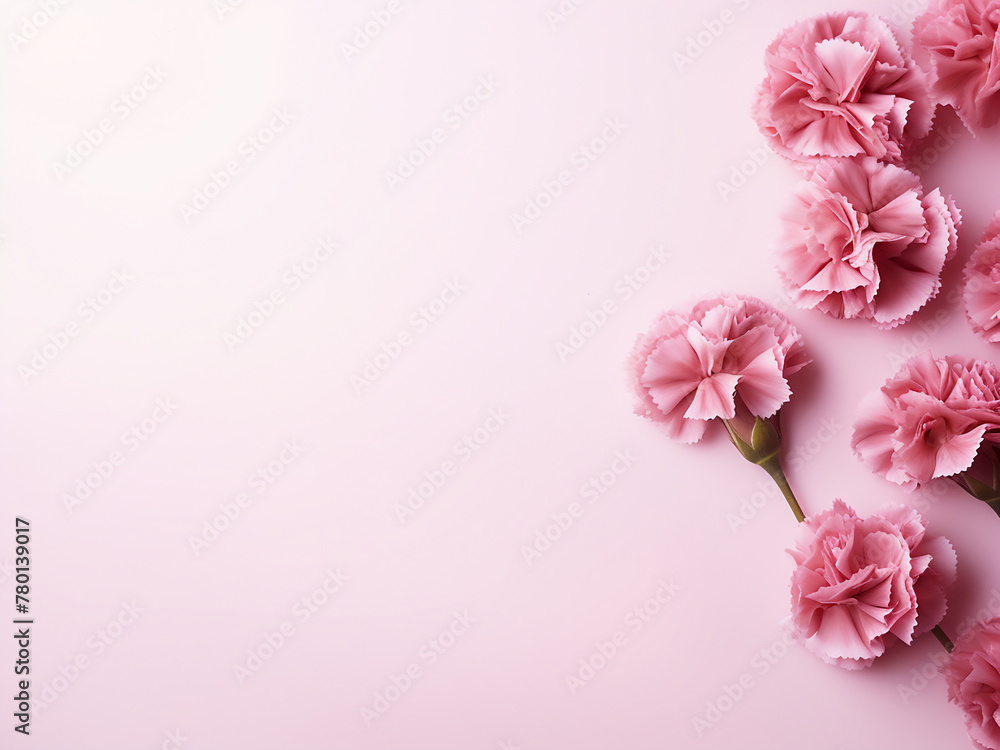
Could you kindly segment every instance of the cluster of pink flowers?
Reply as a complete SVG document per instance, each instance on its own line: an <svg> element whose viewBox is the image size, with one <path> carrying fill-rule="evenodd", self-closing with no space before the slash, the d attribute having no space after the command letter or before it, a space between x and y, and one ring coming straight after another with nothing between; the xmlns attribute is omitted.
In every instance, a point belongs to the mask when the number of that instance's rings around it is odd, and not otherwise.
<svg viewBox="0 0 1000 750"><path fill-rule="evenodd" d="M902 324L938 294L944 263L955 254L961 215L953 200L936 189L926 192L919 178L904 167L930 129L936 105L951 105L974 135L1000 122L1000 4L993 0L932 0L931 6L914 24L915 51L928 70L921 68L882 18L862 13L834 12L798 23L783 31L765 52L766 75L754 101L753 116L775 152L787 158L805 174L783 216L775 261L790 298L801 308L816 309L835 318L861 318L884 330ZM991 341L1000 339L1000 244L994 223L967 268L966 304L973 329Z"/></svg>
<svg viewBox="0 0 1000 750"><path fill-rule="evenodd" d="M837 318L862 319L885 331L905 323L940 292L943 267L956 253L962 216L952 200L937 189L928 190L905 165L922 138L929 134L937 105L952 106L973 135L1000 122L1000 0L934 0L914 25L913 55L883 19L864 13L831 13L791 25L766 49L764 77L753 106L753 116L774 151L789 160L803 175L784 214L776 252L777 273L793 303ZM659 424L670 438L686 443L698 442L715 419L723 422L735 447L774 478L802 526L789 553L795 563L791 581L792 626L801 642L823 660L850 670L867 667L889 647L933 630L951 654L944 670L950 700L963 708L969 733L977 747L1000 750L1000 617L967 629L954 646L940 627L957 570L955 552L947 539L930 533L917 511L892 503L865 519L838 498L829 509L805 515L781 468L778 414L792 394L789 378L809 363L800 334L784 315L757 298L725 293L694 305L688 312L664 312L636 342L626 368L636 396L636 413ZM914 357L862 402L850 445L856 456L875 473L908 491L933 480L947 478L1000 513L1000 368L982 360L953 356L934 358L929 352ZM989 342L1000 343L1000 212L985 230L964 271L964 303L972 329Z"/></svg>
<svg viewBox="0 0 1000 750"><path fill-rule="evenodd" d="M946 538L929 535L917 512L892 505L864 520L839 499L831 510L805 518L795 548L789 551L796 563L791 585L793 624L803 642L823 659L852 670L868 666L894 641L912 642L912 638L937 626L946 611L946 589L955 581L955 555ZM749 459L781 474L780 463L772 461L781 441L758 427L775 418L792 393L788 378L809 363L800 334L782 314L757 298L725 293L698 303L687 313L669 312L661 314L648 332L638 337L627 365L628 379L636 395L636 413L659 424L670 438L689 444L701 439L711 421L724 420L737 447ZM943 400L959 406L962 394L982 394L1000 385L993 369L947 372L934 379L935 362L925 363L921 384L934 383Z"/></svg>

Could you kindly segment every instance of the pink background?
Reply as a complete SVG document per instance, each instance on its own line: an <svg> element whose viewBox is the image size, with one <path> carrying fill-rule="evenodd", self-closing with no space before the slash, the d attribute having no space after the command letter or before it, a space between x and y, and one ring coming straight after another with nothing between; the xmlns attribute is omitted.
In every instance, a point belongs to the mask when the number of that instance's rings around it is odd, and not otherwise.
<svg viewBox="0 0 1000 750"><path fill-rule="evenodd" d="M0 262L0 483L7 534L0 534L0 598L13 616L14 515L32 521L32 696L56 698L32 716L31 737L13 736L12 702L5 704L2 744L40 749L217 748L570 750L593 748L935 748L968 746L959 711L946 703L942 677L913 677L943 652L930 635L859 673L844 673L783 642L794 519L758 468L742 462L718 433L695 448L675 445L633 414L621 367L633 340L659 310L726 288L784 305L768 253L795 172L766 151L748 112L766 44L791 21L855 4L834 1L693 3L587 0L558 23L559 1L336 3L246 0L221 16L211 0L69 2L48 19L41 2L10 0L2 8ZM955 300L941 299L891 334L791 309L814 358L784 412L791 479L808 513L842 497L864 513L906 495L868 472L848 450L855 405L912 353L996 355L972 335ZM910 497L959 550L960 580L944 625L950 631L1000 596L1000 518L945 485ZM954 195L965 217L959 255L945 274L948 291L1000 196L997 134L973 142L952 114L941 115L924 182ZM275 289L285 301L232 353L224 337ZM117 449L122 462L72 513L63 497ZM190 223L179 208L233 160L239 171ZM296 290L283 279L327 235L339 246ZM351 380L403 333L409 345L359 394ZM54 167L106 117L111 127L75 170L59 178ZM443 484L403 523L394 508L441 466ZM512 217L565 172L558 196L520 233ZM18 370L72 322L78 335L27 379ZM394 190L385 175L429 138L435 150ZM123 268L134 279L91 317L78 311ZM263 491L250 476L280 457L288 439L304 448ZM223 505L236 517L200 555L190 544ZM122 436L153 414L159 398L178 406L141 444ZM349 61L343 50L374 13L392 19ZM347 580L303 621L301 606L337 569ZM567 528L529 565L524 553L557 514ZM909 23L923 3L868 2L864 7ZM291 122L259 149L244 140L270 123L276 108ZM14 690L12 638L0 638L4 696ZM599 665L617 637L613 655L575 691L566 682L588 659ZM559 354L589 315L602 321L576 352ZM233 672L251 649L271 657L242 683ZM46 22L30 40L11 42L34 13ZM265 640L288 622L293 630L272 654ZM395 700L373 721L363 717L387 691ZM134 110L121 100L147 77ZM460 445L486 423L475 453ZM450 280L464 291L432 304ZM653 247L670 257L643 272Z"/></svg>

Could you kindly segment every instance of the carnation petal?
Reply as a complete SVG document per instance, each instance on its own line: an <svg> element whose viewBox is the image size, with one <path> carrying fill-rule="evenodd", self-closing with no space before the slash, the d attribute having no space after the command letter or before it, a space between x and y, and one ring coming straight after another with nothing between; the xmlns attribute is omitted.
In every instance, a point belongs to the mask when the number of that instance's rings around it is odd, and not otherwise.
<svg viewBox="0 0 1000 750"><path fill-rule="evenodd" d="M934 470L934 477L947 477L965 470L971 466L982 442L983 435L987 429L986 425L981 425L968 432L954 436L938 448Z"/></svg>
<svg viewBox="0 0 1000 750"><path fill-rule="evenodd" d="M880 654L881 650L876 654L875 641L866 640L859 631L858 625L849 607L834 607L825 611L821 624L814 639L822 642L823 651L830 657L837 659L865 659Z"/></svg>
<svg viewBox="0 0 1000 750"><path fill-rule="evenodd" d="M876 60L876 53L856 42L840 38L821 40L814 48L814 53L821 65L817 72L829 90L839 93L840 100L857 101L864 82Z"/></svg>
<svg viewBox="0 0 1000 750"><path fill-rule="evenodd" d="M738 390L741 397L753 414L763 417L770 417L790 398L791 389L772 350L765 350L751 361L743 363L739 370L740 376Z"/></svg>
<svg viewBox="0 0 1000 750"><path fill-rule="evenodd" d="M888 202L868 214L869 224L874 231L894 235L898 238L909 237L922 237L926 230L926 222L924 216L924 210L917 190L910 189L894 197Z"/></svg>
<svg viewBox="0 0 1000 750"><path fill-rule="evenodd" d="M731 419L735 416L736 410L734 397L736 385L740 381L740 376L727 373L717 373L700 381L691 404L684 415L686 419L694 419L707 420L719 417L726 419Z"/></svg>
<svg viewBox="0 0 1000 750"><path fill-rule="evenodd" d="M827 264L806 283L802 285L802 289L811 291L836 292L843 292L867 285L869 280L857 269L845 262L832 261Z"/></svg>
<svg viewBox="0 0 1000 750"><path fill-rule="evenodd" d="M914 270L904 259L887 261L879 266L881 281L873 314L874 320L882 327L890 328L903 322L936 294L940 286L940 277L929 271Z"/></svg>
<svg viewBox="0 0 1000 750"><path fill-rule="evenodd" d="M640 379L641 384L646 388L655 404L662 412L667 412L676 407L679 403L696 389L698 384L707 374L697 352L690 345L686 338L676 336L660 340L650 355Z"/></svg>

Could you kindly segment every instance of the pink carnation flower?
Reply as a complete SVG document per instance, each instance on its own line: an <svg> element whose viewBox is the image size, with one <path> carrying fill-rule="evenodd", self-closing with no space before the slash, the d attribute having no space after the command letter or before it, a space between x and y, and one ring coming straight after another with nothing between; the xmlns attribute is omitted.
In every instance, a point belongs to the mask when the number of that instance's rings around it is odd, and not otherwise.
<svg viewBox="0 0 1000 750"><path fill-rule="evenodd" d="M791 297L800 307L819 310L835 318L865 318L884 330L905 322L939 292L942 266L956 252L960 211L936 189L925 195L919 177L897 166L881 164L871 158L820 162L812 176L795 187L792 201L782 217L783 227L776 253L777 267Z"/></svg>
<svg viewBox="0 0 1000 750"><path fill-rule="evenodd" d="M928 10L914 22L914 39L929 55L932 70L931 91L943 103L952 105L968 129L974 133L995 125L1000 121L1000 37L997 32L1000 21L1000 2L996 0L931 0Z"/></svg>
<svg viewBox="0 0 1000 750"><path fill-rule="evenodd" d="M791 392L786 378L808 363L799 332L779 313L755 297L727 294L697 303L689 314L664 313L657 319L649 332L639 337L628 362L628 374L637 396L636 413L663 424L670 438L691 444L701 439L709 421L717 418L734 419L738 401L755 416L770 417L787 401Z"/></svg>
<svg viewBox="0 0 1000 750"><path fill-rule="evenodd" d="M935 359L927 352L910 360L879 390L866 397L860 407L861 416L855 424L851 443L855 454L876 473L910 491L933 478L951 476L970 468L984 443L1000 443L1000 370L988 362L955 357Z"/></svg>
<svg viewBox="0 0 1000 750"><path fill-rule="evenodd" d="M965 285L964 298L967 316L974 331L991 343L1000 343L1000 213L998 213L985 231L979 243L974 250L964 270Z"/></svg>
<svg viewBox="0 0 1000 750"><path fill-rule="evenodd" d="M929 133L933 112L927 96L925 74L916 67L883 19L864 13L836 12L801 21L782 32L768 48L765 57L766 74L753 107L753 117L777 153L800 162L822 157L845 157L867 155L888 162L901 162L902 150Z"/></svg>
<svg viewBox="0 0 1000 750"><path fill-rule="evenodd" d="M965 722L968 733L977 747L993 750L1000 750L1000 617L972 626L960 636L943 670L949 701L959 706L965 714Z"/></svg>
<svg viewBox="0 0 1000 750"><path fill-rule="evenodd" d="M898 505L885 506L878 514L863 519L839 499L832 509L808 518L801 524L795 548L789 551L796 564L791 583L793 627L809 649L828 662L851 670L867 667L896 640L910 644L915 637L936 627L946 613L946 591L956 578L956 557L950 542L941 536L929 536L917 511Z"/></svg>

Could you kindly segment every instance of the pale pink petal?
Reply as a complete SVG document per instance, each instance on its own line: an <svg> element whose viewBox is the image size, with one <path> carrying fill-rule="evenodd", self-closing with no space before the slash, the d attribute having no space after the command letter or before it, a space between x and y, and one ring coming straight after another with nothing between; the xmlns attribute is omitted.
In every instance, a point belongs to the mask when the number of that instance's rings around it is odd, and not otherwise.
<svg viewBox="0 0 1000 750"><path fill-rule="evenodd" d="M641 376L640 382L648 391L653 401L661 412L670 412L696 390L701 381L709 375L696 351L685 338L677 336L660 340L648 358L646 367Z"/></svg>
<svg viewBox="0 0 1000 750"><path fill-rule="evenodd" d="M936 454L936 461L933 472L933 476L951 476L967 469L972 465L981 444L983 436L987 428L987 425L979 425L968 432L951 437L948 441L940 446Z"/></svg>
<svg viewBox="0 0 1000 750"><path fill-rule="evenodd" d="M741 376L728 373L716 373L700 381L697 387L694 398L684 415L686 419L708 420L719 417L726 419L732 419L736 413L735 398L735 388Z"/></svg>

